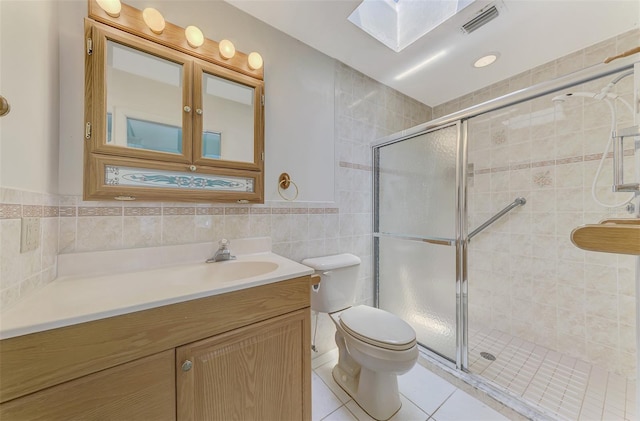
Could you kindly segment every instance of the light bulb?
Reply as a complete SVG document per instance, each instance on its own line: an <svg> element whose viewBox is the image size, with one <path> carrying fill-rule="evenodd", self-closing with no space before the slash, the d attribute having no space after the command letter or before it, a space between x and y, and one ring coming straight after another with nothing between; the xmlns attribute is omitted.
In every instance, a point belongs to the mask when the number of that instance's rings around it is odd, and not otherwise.
<svg viewBox="0 0 640 421"><path fill-rule="evenodd" d="M142 13L144 21L151 31L157 34L161 34L165 28L165 20L161 13L157 10L153 8L145 8Z"/></svg>
<svg viewBox="0 0 640 421"><path fill-rule="evenodd" d="M249 54L248 59L248 65L252 70L256 70L260 69L263 65L263 60L260 54L256 52L253 52Z"/></svg>
<svg viewBox="0 0 640 421"><path fill-rule="evenodd" d="M225 59L231 59L235 54L235 48L232 42L228 40L225 39L219 42L219 51L221 56Z"/></svg>
<svg viewBox="0 0 640 421"><path fill-rule="evenodd" d="M204 36L202 32L198 27L194 26L188 26L185 30L185 35L188 43L191 47L196 48L200 47L204 42Z"/></svg>
<svg viewBox="0 0 640 421"><path fill-rule="evenodd" d="M109 16L114 17L119 17L121 10L121 4L120 0L97 0L97 3L101 9L105 11Z"/></svg>

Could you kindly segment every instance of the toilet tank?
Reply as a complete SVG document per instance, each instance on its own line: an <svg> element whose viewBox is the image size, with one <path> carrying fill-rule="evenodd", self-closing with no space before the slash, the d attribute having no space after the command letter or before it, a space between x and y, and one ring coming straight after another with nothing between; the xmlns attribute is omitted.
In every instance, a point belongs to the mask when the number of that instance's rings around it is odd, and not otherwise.
<svg viewBox="0 0 640 421"><path fill-rule="evenodd" d="M327 313L332 313L352 306L355 298L359 267L361 262L360 258L352 254L345 253L343 254L333 255L304 259L301 263L314 269L321 278L320 284L312 288L311 295L311 309L315 311Z"/></svg>

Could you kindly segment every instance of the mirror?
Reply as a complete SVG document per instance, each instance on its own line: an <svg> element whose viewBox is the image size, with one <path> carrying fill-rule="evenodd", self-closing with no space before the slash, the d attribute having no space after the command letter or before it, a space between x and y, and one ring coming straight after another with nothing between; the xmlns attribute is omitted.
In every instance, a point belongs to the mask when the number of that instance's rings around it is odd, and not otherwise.
<svg viewBox="0 0 640 421"><path fill-rule="evenodd" d="M254 132L254 89L250 87L203 72L202 93L203 103L202 156L206 158L230 160L244 162L253 162L254 158L253 140Z"/></svg>
<svg viewBox="0 0 640 421"><path fill-rule="evenodd" d="M185 153L183 146L183 110L182 103L184 70L183 65L107 39L106 80L106 144L108 145L181 155ZM202 117L202 145L201 158L253 163L255 158L254 149L254 126L255 88L206 72L193 76L202 78L201 106L194 111Z"/></svg>
<svg viewBox="0 0 640 421"><path fill-rule="evenodd" d="M107 39L106 81L107 93L106 116L106 144L123 147L149 150L181 155L183 151L182 122L183 68L182 64L172 62Z"/></svg>

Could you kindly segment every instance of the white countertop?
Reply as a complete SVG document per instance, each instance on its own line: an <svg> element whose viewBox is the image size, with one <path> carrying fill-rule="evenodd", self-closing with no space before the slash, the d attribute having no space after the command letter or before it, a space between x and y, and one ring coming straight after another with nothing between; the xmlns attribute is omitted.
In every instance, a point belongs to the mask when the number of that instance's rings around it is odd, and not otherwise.
<svg viewBox="0 0 640 421"><path fill-rule="evenodd" d="M180 246L160 248L112 251L100 253L81 253L68 257L59 262L59 278L15 304L0 315L0 339L4 339L148 309L170 304L206 297L312 274L313 269L258 247L253 243L234 251L233 242L231 250L238 257L235 261L207 263L201 257L197 262L177 263L171 260L180 260ZM166 265L162 267L146 268L141 262L145 257L149 252L154 256L164 256ZM199 245L197 253L188 253L191 259L200 254L211 256L216 247L210 243ZM88 262L96 262L93 273L79 274ZM246 267L250 268L242 279L233 279L237 267L243 272ZM193 252L195 246L191 245L181 249ZM256 275L263 267L270 272ZM255 262L244 266L246 262ZM119 274L113 268L119 268ZM147 259L150 263L155 259Z"/></svg>

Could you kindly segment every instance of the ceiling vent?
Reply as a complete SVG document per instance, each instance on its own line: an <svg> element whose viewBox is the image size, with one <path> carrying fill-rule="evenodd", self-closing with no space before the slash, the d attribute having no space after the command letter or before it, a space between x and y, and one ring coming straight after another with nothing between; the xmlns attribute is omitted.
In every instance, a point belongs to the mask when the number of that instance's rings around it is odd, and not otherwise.
<svg viewBox="0 0 640 421"><path fill-rule="evenodd" d="M461 29L464 33L468 34L478 29L497 17L498 17L500 13L495 5L492 5L482 10L481 10L479 14L469 21L462 25Z"/></svg>

